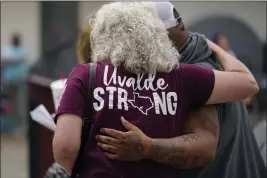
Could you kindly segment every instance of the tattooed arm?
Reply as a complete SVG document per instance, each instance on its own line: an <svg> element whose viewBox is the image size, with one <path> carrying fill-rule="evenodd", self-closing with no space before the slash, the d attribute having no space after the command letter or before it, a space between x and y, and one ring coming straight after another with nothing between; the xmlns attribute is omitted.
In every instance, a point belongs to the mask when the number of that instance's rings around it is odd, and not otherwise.
<svg viewBox="0 0 267 178"><path fill-rule="evenodd" d="M219 127L218 114L216 108L213 106L208 106L203 108L196 112L192 113L188 116L186 126L185 133L189 133L179 137L167 139L152 139L151 146L148 157L159 163L162 163L177 167L177 168L190 169L201 167L212 161L216 153L217 143L218 143Z"/></svg>
<svg viewBox="0 0 267 178"><path fill-rule="evenodd" d="M102 134L95 137L98 142L97 145L104 151L108 158L121 161L137 161L143 159L151 159L157 162L185 169L191 169L204 166L214 158L216 151L219 130L218 115L217 110L212 106L207 106L196 112L192 113L188 116L185 131L185 135L178 137L166 139L152 139L145 135L139 128L127 121L122 116L121 120L122 124L128 131L124 132L112 129L106 128L101 129Z"/></svg>

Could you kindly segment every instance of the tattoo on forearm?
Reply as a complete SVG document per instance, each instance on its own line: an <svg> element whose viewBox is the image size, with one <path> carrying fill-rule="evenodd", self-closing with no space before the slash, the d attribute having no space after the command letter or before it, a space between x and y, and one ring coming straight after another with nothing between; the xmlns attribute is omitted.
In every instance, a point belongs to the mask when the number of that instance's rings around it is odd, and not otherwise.
<svg viewBox="0 0 267 178"><path fill-rule="evenodd" d="M189 135L185 135L178 138L176 138L180 140L173 140L172 142L168 143L159 141L153 142L152 143L152 147L151 149L156 158L157 161L173 166L181 168L184 167L193 167L197 166L198 162L199 159L197 157L193 157L185 156L184 155L187 150L187 148L183 147L178 143L180 142L181 144L181 141L185 143L188 142L200 140L201 136L194 134L187 134Z"/></svg>
<svg viewBox="0 0 267 178"><path fill-rule="evenodd" d="M182 156L186 150L185 148L181 148L174 144L173 143L172 148L172 155L165 156L164 161L165 164L169 164L169 165L181 168L182 167L195 167L197 164L198 159L199 158L195 157ZM200 136L193 134L189 134L191 135L186 135L182 136L184 142L189 142L192 140L197 140L201 137ZM173 155L174 154L176 154L176 155ZM178 156L177 154L179 154Z"/></svg>
<svg viewBox="0 0 267 178"><path fill-rule="evenodd" d="M171 156L167 157L167 158L165 162L166 163L173 166L183 166L187 161L188 157L184 156Z"/></svg>
<svg viewBox="0 0 267 178"><path fill-rule="evenodd" d="M212 137L206 138L206 136L214 136L218 137L219 133L219 127L218 114L215 108L211 107L194 112L190 113L190 118L191 124L196 125L203 130L208 131L203 134L203 132L195 132L194 127L190 124L186 133L198 133L202 135L194 134L190 134L170 139L155 140L155 143L152 143L152 149L155 161L173 166L180 168L195 168L202 165L206 164L209 159L207 159L201 155L203 152L198 153L198 147L200 142L205 141L202 143L207 143L207 139ZM195 156L189 156L193 154ZM211 132L207 134L207 132Z"/></svg>
<svg viewBox="0 0 267 178"><path fill-rule="evenodd" d="M184 142L188 142L189 141L190 142L192 140L197 140L201 137L199 135L193 134L190 134L182 136L184 140Z"/></svg>
<svg viewBox="0 0 267 178"><path fill-rule="evenodd" d="M198 164L198 159L200 158L196 157L180 156L171 156L167 157L167 158L164 163L167 164L171 165L172 166L181 168L186 167L196 167Z"/></svg>

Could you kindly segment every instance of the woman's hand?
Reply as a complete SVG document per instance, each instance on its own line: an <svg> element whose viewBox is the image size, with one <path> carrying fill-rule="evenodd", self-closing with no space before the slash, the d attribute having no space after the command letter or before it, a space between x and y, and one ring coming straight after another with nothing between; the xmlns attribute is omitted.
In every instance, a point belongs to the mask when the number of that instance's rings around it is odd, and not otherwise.
<svg viewBox="0 0 267 178"><path fill-rule="evenodd" d="M223 50L223 49L213 42L208 39L207 38L207 43L209 47L209 48L212 52L217 53Z"/></svg>
<svg viewBox="0 0 267 178"><path fill-rule="evenodd" d="M104 128L101 129L101 132L107 136L102 135L98 135L96 136L97 144L105 153L109 159L124 161L137 161L147 157L147 155L151 146L151 139L144 134L141 130L129 122L127 121L126 121L122 116L121 121L124 127L128 130L127 132L123 132L112 129Z"/></svg>

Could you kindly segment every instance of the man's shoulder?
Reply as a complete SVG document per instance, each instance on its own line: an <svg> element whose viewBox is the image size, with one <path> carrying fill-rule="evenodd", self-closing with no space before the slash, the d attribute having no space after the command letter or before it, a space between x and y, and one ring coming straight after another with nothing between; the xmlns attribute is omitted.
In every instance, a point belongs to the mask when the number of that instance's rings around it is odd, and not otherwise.
<svg viewBox="0 0 267 178"><path fill-rule="evenodd" d="M194 63L196 65L197 65L208 68L216 70L222 70L222 67L221 66L216 59L217 58L213 55L211 55L211 56L202 61Z"/></svg>

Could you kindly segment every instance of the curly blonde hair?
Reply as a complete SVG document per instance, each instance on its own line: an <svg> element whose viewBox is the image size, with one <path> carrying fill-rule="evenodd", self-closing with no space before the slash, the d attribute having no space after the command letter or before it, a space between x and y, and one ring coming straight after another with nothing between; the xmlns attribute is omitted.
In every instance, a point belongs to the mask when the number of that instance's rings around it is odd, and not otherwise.
<svg viewBox="0 0 267 178"><path fill-rule="evenodd" d="M125 69L129 71L137 74L141 72L143 73L166 72L170 72L175 67L177 67L178 63L179 54L168 37L168 33L158 15L152 3L146 2L114 2L102 6L96 13L94 19L90 21L91 29L91 36L90 36L92 52L92 62L95 62L103 60L110 60L114 66L124 65Z"/></svg>
<svg viewBox="0 0 267 178"><path fill-rule="evenodd" d="M90 36L91 30L90 26L87 25L82 28L79 34L77 43L76 47L76 51L78 58L79 63L88 62L88 63L91 62L91 53Z"/></svg>
<svg viewBox="0 0 267 178"><path fill-rule="evenodd" d="M90 41L91 30L91 26L88 23L91 19L95 17L95 11L97 10L95 10L89 14L84 20L85 22L79 33L78 38L78 39L76 47L76 52L78 57L78 61L81 63L87 62L86 63L92 62L91 61L91 57L92 53Z"/></svg>

